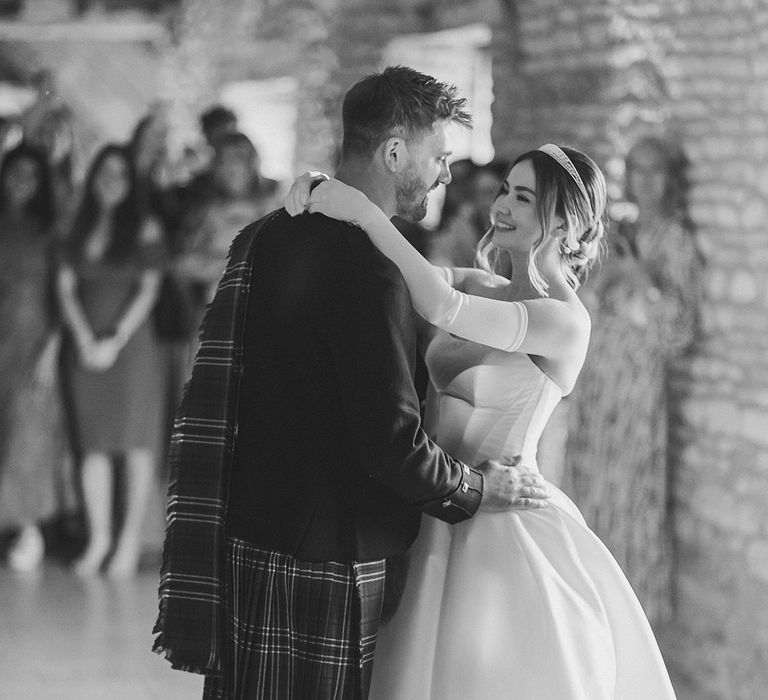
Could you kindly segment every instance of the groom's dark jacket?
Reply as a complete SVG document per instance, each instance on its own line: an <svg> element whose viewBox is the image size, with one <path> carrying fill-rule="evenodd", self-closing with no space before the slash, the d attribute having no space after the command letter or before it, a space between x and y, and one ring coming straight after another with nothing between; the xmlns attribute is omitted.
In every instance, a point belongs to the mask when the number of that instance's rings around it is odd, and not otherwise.
<svg viewBox="0 0 768 700"><path fill-rule="evenodd" d="M309 560L363 561L403 552L416 536L421 510L453 523L471 516L482 497L482 475L447 456L420 429L418 404L411 376L415 348L410 301L401 275L359 229L313 214L292 219L280 209L243 230L233 241L226 269L202 325L198 350L174 423L168 455L169 478L167 516L154 650L165 655L175 668L215 675L222 669L226 535L234 535L262 547Z"/></svg>
<svg viewBox="0 0 768 700"><path fill-rule="evenodd" d="M283 211L241 233L253 236L252 228L260 228L253 253L243 339L242 369L237 400L237 428L230 480L226 532L264 549L280 551L304 560L358 561L382 558L405 551L417 535L421 511L451 523L466 519L476 511L482 496L482 476L444 452L423 433L413 377L416 344L410 297L400 271L374 247L362 230L315 213L291 218Z"/></svg>

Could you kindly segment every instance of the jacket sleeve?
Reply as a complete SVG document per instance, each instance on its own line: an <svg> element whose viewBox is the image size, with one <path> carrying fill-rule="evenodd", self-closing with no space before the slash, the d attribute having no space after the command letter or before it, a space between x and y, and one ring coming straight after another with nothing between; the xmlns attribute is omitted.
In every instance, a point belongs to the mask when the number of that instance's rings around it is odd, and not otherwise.
<svg viewBox="0 0 768 700"><path fill-rule="evenodd" d="M349 259L337 261L339 273L334 279L334 290L325 296L322 334L333 355L350 436L360 464L368 475L426 513L450 523L461 521L474 514L482 499L483 479L481 473L448 455L426 436L421 426L418 397L414 385L412 371L415 348L411 303L404 281L394 265L372 248L371 244L355 233L359 240L349 240L351 245L369 247L364 259L373 259L374 265L361 264L351 252Z"/></svg>

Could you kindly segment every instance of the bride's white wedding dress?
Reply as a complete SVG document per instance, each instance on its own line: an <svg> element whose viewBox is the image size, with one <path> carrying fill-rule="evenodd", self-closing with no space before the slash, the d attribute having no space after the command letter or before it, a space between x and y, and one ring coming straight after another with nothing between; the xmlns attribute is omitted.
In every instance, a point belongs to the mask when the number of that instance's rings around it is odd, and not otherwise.
<svg viewBox="0 0 768 700"><path fill-rule="evenodd" d="M666 700L675 696L653 634L636 597L614 558L587 526L572 500L551 484L552 498L549 507L500 513L480 512L465 522L452 526L424 515L419 536L410 552L410 566L405 592L394 619L380 628L373 674L371 700ZM428 402L427 431L449 453L471 465L488 459L521 454L526 465L536 468L536 447L544 426L562 396L560 389L527 355L500 351L438 331L428 346L426 360L435 389Z"/></svg>

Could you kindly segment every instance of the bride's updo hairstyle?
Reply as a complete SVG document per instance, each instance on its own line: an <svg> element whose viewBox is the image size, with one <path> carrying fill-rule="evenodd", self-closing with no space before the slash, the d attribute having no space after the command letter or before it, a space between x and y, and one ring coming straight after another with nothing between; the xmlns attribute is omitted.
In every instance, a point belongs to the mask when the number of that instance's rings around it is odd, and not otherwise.
<svg viewBox="0 0 768 700"><path fill-rule="evenodd" d="M542 295L547 296L548 284L541 274L537 264L554 216L563 219L566 232L559 245L561 267L569 284L576 290L585 279L589 270L602 253L607 224L607 191L605 178L601 170L589 156L575 149L547 144L537 149L524 153L513 162L512 167L526 160L531 161L535 174L537 216L541 225L541 235L531 249L528 264L528 273L531 283ZM479 240L476 257L477 266L491 273L497 268L501 252L493 242L493 227Z"/></svg>

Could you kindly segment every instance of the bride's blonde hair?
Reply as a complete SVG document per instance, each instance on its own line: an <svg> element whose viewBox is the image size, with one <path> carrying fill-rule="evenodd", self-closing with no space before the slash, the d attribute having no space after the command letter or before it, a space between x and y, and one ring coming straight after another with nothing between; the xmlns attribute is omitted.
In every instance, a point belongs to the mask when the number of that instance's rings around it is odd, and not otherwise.
<svg viewBox="0 0 768 700"><path fill-rule="evenodd" d="M559 245L561 269L568 283L576 290L582 284L594 262L602 255L607 227L607 190L605 178L601 170L589 156L573 148L559 147L570 160L581 179L586 195L569 172L552 156L538 149L526 152L516 159L510 167L527 160L531 161L535 175L537 217L541 226L541 234L530 250L528 261L528 275L531 283L540 294L548 296L548 284L540 272L538 263L553 216L563 219L566 235ZM475 258L475 265L491 274L502 268L504 251L498 248L493 241L493 225L478 242Z"/></svg>

